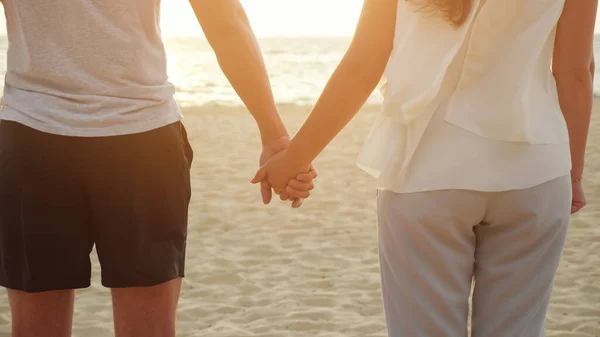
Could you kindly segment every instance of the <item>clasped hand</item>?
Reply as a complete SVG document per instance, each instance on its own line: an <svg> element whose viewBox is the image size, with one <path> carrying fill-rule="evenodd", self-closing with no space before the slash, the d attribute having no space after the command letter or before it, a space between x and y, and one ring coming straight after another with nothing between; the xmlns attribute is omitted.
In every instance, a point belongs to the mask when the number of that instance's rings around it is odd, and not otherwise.
<svg viewBox="0 0 600 337"><path fill-rule="evenodd" d="M313 180L317 178L317 173L310 164L305 164L296 160L289 155L286 148L270 156L260 168L251 182L254 184L261 183L264 204L269 204L271 197L270 195L271 189L279 196L281 200L292 200L292 207L297 208L301 206L304 199L309 197L311 192L314 188Z"/></svg>

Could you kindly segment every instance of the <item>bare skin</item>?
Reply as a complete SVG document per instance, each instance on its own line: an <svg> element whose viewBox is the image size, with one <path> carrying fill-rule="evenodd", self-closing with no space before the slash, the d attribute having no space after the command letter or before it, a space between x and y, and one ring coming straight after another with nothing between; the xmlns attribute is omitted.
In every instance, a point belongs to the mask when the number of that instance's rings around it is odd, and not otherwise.
<svg viewBox="0 0 600 337"><path fill-rule="evenodd" d="M72 330L72 322L74 303L74 290L53 291L38 293L27 293L20 291L12 290L8 290L8 295L12 316L12 337L36 337L36 336L70 337Z"/></svg>
<svg viewBox="0 0 600 337"><path fill-rule="evenodd" d="M181 278L173 280L156 286L150 287L127 288L121 289L112 289L113 309L115 333L115 337L176 337L176 310L182 282Z"/></svg>
<svg viewBox="0 0 600 337"><path fill-rule="evenodd" d="M115 333L115 337L176 337L176 309L181 287L181 279L180 278L152 287L143 287L112 289L113 306ZM70 337L72 333L72 323L74 303L74 290L51 291L39 293L26 293L21 291L9 290L8 293L12 315L12 337Z"/></svg>

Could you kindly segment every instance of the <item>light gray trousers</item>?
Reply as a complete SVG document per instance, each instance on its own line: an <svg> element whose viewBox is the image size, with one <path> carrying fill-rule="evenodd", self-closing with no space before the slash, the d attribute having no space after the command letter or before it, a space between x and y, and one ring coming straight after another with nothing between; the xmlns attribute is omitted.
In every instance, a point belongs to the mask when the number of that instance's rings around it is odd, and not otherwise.
<svg viewBox="0 0 600 337"><path fill-rule="evenodd" d="M544 335L544 324L555 275L563 248L570 216L571 196L571 183L568 175L529 189L503 192L483 192L456 190L401 194L380 190L378 197L378 213L379 245L384 305L390 337L467 337L469 302L474 277L472 325L472 337L540 337Z"/></svg>

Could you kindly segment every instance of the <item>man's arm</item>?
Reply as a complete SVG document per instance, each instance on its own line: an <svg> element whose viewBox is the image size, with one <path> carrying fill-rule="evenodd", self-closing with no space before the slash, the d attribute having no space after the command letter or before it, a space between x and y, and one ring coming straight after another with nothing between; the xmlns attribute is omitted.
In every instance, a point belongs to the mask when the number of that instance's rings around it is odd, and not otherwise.
<svg viewBox="0 0 600 337"><path fill-rule="evenodd" d="M189 0L208 41L214 50L220 66L233 87L257 122L261 135L263 146L283 137L287 138L288 134L276 109L268 75L263 60L261 51L246 14L239 0Z"/></svg>
<svg viewBox="0 0 600 337"><path fill-rule="evenodd" d="M260 159L260 166L273 155L287 147L289 143L288 133L276 109L270 83L260 48L245 12L239 0L190 0L191 5L208 41L214 50L221 68L223 72L256 121L260 131L263 149ZM271 187L266 180L261 183L261 192L264 204L270 203L272 196Z"/></svg>

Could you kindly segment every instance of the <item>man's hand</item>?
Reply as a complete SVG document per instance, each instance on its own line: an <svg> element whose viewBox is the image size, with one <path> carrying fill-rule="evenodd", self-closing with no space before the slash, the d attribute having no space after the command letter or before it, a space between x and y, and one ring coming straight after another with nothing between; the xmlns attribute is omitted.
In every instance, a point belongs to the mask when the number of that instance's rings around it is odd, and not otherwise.
<svg viewBox="0 0 600 337"><path fill-rule="evenodd" d="M272 157L276 154L284 150L289 146L290 140L289 136L282 136L267 142L263 144L263 147L259 162L260 168ZM260 183L261 187L261 193L264 204L269 204L272 199L272 189L267 179L263 179Z"/></svg>

